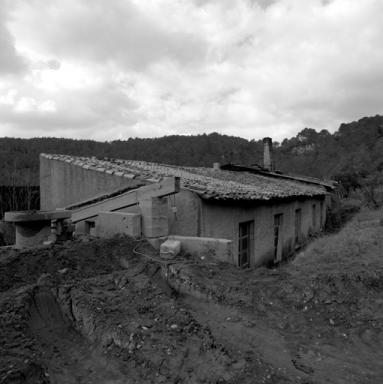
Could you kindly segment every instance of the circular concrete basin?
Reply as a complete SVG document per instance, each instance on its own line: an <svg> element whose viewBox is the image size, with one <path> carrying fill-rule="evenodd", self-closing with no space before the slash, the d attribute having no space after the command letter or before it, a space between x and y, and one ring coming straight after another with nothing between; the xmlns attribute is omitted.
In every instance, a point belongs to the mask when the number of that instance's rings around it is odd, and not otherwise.
<svg viewBox="0 0 383 384"><path fill-rule="evenodd" d="M71 218L71 211L61 210L56 210L52 211L16 211L6 212L4 216L4 221L15 223L16 239L15 247L18 248L33 247L37 245L42 244L47 241L52 232L53 221L57 220L60 221Z"/></svg>
<svg viewBox="0 0 383 384"><path fill-rule="evenodd" d="M49 221L57 219L66 219L71 217L71 211L61 210L63 211L57 210L52 211L15 211L5 212L4 221L11 222L21 222L44 221Z"/></svg>

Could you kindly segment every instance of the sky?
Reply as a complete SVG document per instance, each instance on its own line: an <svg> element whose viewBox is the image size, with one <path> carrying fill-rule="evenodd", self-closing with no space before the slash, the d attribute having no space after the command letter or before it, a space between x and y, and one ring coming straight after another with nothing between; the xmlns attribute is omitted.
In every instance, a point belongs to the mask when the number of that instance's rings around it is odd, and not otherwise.
<svg viewBox="0 0 383 384"><path fill-rule="evenodd" d="M0 0L0 136L19 137L61 137L107 141L137 137L156 137L175 134L190 135L215 132L258 140L266 135L278 141L293 136L306 127L334 132L341 123L383 113L383 0L64 0Z"/></svg>

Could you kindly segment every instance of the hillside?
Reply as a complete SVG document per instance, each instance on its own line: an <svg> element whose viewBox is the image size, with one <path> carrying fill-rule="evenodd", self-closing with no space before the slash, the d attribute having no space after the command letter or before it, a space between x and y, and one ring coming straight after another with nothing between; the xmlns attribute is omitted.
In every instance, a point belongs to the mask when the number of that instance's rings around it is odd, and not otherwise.
<svg viewBox="0 0 383 384"><path fill-rule="evenodd" d="M171 136L144 139L134 138L124 141L98 142L87 140L77 140L53 138L38 138L28 139L0 138L0 179L3 185L16 184L38 184L38 154L42 152L89 156L122 158L178 165L203 166L212 166L213 162L250 164L262 161L262 140L246 140L242 138L213 133L194 136ZM381 183L381 174L383 167L383 116L366 117L354 122L342 124L336 132L332 134L325 130L318 132L311 128L306 128L294 137L275 144L275 156L277 169L286 172L306 175L323 178L334 178L343 182L346 189L372 184L376 185Z"/></svg>

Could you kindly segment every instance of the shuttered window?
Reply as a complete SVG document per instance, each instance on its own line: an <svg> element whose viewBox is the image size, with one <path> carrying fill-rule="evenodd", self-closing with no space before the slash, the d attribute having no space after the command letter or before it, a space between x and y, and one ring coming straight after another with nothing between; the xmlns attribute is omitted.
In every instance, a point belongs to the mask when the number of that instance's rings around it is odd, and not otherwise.
<svg viewBox="0 0 383 384"><path fill-rule="evenodd" d="M253 250L253 243L254 221L248 221L239 224L238 252L238 266L245 268L250 266L251 258Z"/></svg>

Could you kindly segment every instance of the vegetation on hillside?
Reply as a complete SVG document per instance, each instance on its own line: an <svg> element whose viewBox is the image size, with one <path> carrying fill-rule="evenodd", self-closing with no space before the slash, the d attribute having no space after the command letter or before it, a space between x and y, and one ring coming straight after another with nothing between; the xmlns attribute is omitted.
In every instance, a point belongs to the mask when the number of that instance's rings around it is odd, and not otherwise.
<svg viewBox="0 0 383 384"><path fill-rule="evenodd" d="M90 140L79 140L52 138L36 138L30 139L0 138L0 179L2 185L38 185L38 173L39 153L57 153L74 155L119 158L150 161L168 164L198 166L212 166L213 162L250 164L262 162L263 140L251 140L214 133L208 135L184 136L176 135L157 138L131 138L125 141L98 142ZM286 172L322 178L333 178L341 183L344 195L350 195L356 190L373 205L378 206L383 200L383 194L379 186L383 185L383 116L365 117L358 121L347 124L342 124L333 135L325 130L318 132L311 128L306 128L294 137L275 144L274 150L277 169Z"/></svg>
<svg viewBox="0 0 383 384"><path fill-rule="evenodd" d="M360 212L338 233L323 237L310 244L301 254L297 256L293 263L298 269L304 269L306 274L310 274L316 271L322 273L334 271L339 271L339 265L342 265L342 270L344 274L351 270L363 271L368 266L368 270L382 270L383 229L383 208L376 210L364 209Z"/></svg>

